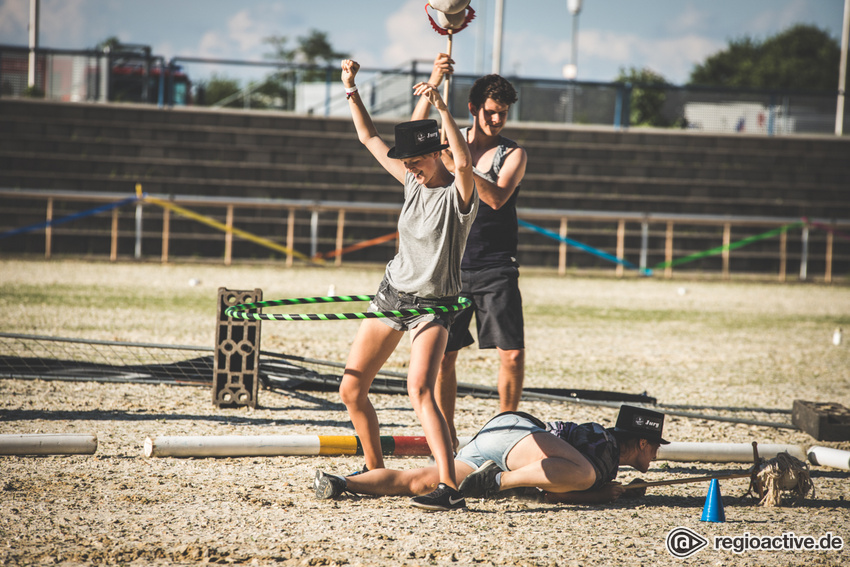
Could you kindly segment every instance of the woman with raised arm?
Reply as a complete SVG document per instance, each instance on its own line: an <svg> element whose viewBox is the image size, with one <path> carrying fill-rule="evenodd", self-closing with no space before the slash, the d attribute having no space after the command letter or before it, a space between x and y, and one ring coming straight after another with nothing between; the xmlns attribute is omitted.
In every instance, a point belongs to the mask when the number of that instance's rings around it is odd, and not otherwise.
<svg viewBox="0 0 850 567"><path fill-rule="evenodd" d="M469 231L479 207L469 149L438 90L427 82L415 85L413 94L426 98L439 113L447 135L447 144L442 144L436 120L421 120L395 125L395 146L390 148L379 135L357 91L355 78L360 67L356 61L343 60L342 79L359 139L380 164L404 186L404 201L398 222L399 236L398 254L387 264L384 277L369 307L370 311L400 310L456 304L461 287L460 264ZM453 312L363 320L353 342L340 387L340 394L362 445L368 471L384 467L377 414L368 397L369 388L377 373L398 345L405 331L410 331L411 347L407 381L410 400L423 429L439 474L439 483L434 491L411 499L412 506L433 510L465 509L465 501L457 489L451 438L447 424L436 403L434 388ZM443 164L440 154L448 146L454 157L454 176Z"/></svg>

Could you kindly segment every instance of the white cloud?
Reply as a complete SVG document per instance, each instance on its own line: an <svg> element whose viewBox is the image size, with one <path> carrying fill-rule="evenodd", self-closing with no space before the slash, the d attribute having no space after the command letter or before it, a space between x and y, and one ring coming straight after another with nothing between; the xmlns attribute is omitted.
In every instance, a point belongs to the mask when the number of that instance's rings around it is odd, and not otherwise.
<svg viewBox="0 0 850 567"><path fill-rule="evenodd" d="M691 34L660 38L654 38L595 29L589 29L579 32L578 58L579 78L606 81L615 79L610 69L635 67L639 69L647 67L663 75L669 82L678 83L686 81L694 64L701 62L709 55L725 47L725 43L696 34ZM513 55L513 59L506 62L509 71L518 65L523 76L560 77L563 66L570 61L571 41L563 40L555 42L541 41L538 36L525 32L507 37L505 53Z"/></svg>
<svg viewBox="0 0 850 567"><path fill-rule="evenodd" d="M272 35L267 21L258 21L253 18L247 10L242 10L228 20L227 24L228 36L236 44L238 48L243 54L254 53L261 47L263 38Z"/></svg>
<svg viewBox="0 0 850 567"><path fill-rule="evenodd" d="M40 5L39 24L39 44L43 47L69 47L80 48L93 47L97 41L92 42L88 39L92 28L84 14L84 0L43 0ZM28 44L29 9L30 0L0 0L0 43L24 45Z"/></svg>
<svg viewBox="0 0 850 567"><path fill-rule="evenodd" d="M26 44L28 41L27 29L29 17L28 12L29 8L29 4L28 0L6 0L0 3L0 35L3 39L0 43L21 44Z"/></svg>
<svg viewBox="0 0 850 567"><path fill-rule="evenodd" d="M753 36L757 39L762 40L796 24L809 22L811 11L810 1L806 0L792 0L786 4L764 12L752 19L749 27L751 32L747 34Z"/></svg>
<svg viewBox="0 0 850 567"><path fill-rule="evenodd" d="M695 34L691 34L665 38L648 38L630 34L623 34L597 30L589 30L580 35L579 58L580 68L583 56L595 58L614 63L619 67L635 67L639 69L647 67L662 75L671 82L677 83L686 80L694 64L701 62L709 55L723 48L726 43Z"/></svg>
<svg viewBox="0 0 850 567"><path fill-rule="evenodd" d="M228 53L229 47L229 43L225 37L218 31L209 31L204 33L199 42L197 55L201 57L216 58L224 57Z"/></svg>
<svg viewBox="0 0 850 567"><path fill-rule="evenodd" d="M642 54L647 66L663 75L672 82L678 83L685 82L694 66L702 62L710 55L724 48L726 43L697 35L688 35L679 37L652 41L649 46L646 46Z"/></svg>
<svg viewBox="0 0 850 567"><path fill-rule="evenodd" d="M665 27L669 33L683 33L695 30L704 30L710 22L711 14L691 3L689 4L683 7L681 11L675 14L669 21L665 20Z"/></svg>
<svg viewBox="0 0 850 567"><path fill-rule="evenodd" d="M423 59L432 60L438 52L446 52L447 44L447 39L433 30L423 9L423 3L418 0L409 0L386 18L385 25L388 41L383 51L382 63L387 66L397 66L415 59Z"/></svg>
<svg viewBox="0 0 850 567"><path fill-rule="evenodd" d="M224 28L211 29L203 33L197 45L194 55L201 57L237 59L259 59L271 49L263 42L265 38L279 33L275 28L275 21L256 17L250 10L241 10L226 18Z"/></svg>
<svg viewBox="0 0 850 567"><path fill-rule="evenodd" d="M40 35L42 39L42 44L47 47L58 46L73 46L79 49L92 48L99 42L114 34L113 30L104 29L99 32L102 37L92 40L93 30L99 30L103 27L92 21L88 15L91 11L84 0L42 0L40 8Z"/></svg>

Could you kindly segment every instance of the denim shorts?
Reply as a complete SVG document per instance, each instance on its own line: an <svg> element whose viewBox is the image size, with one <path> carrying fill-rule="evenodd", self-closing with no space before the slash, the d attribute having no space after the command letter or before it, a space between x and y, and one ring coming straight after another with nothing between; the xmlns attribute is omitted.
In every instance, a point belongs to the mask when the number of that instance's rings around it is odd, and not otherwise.
<svg viewBox="0 0 850 567"><path fill-rule="evenodd" d="M491 460L495 461L503 471L509 470L506 464L506 460L509 453L516 444L528 435L538 432L546 432L546 429L540 427L524 417L513 414L504 414L491 419L478 433L471 441L458 452L456 459L463 462L476 469L486 461Z"/></svg>
<svg viewBox="0 0 850 567"><path fill-rule="evenodd" d="M392 287L384 277L374 298L370 303L368 311L372 312L401 310L453 305L457 304L457 296L428 299L399 291ZM439 312L434 314L426 313L401 317L391 316L379 320L396 330L403 331L411 330L421 323L433 321L448 329L457 312L451 311L449 312Z"/></svg>

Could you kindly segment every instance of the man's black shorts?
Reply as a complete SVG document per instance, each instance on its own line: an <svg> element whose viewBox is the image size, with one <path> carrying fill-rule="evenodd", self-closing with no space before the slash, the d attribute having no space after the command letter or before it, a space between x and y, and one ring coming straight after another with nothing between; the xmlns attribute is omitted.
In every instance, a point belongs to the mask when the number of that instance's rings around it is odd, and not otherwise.
<svg viewBox="0 0 850 567"><path fill-rule="evenodd" d="M521 296L518 284L519 270L515 265L478 270L462 270L462 295L472 300L472 306L458 313L450 329L446 352L458 351L474 342L469 326L475 313L479 348L484 349L499 348L505 350L516 350L524 348L524 327Z"/></svg>

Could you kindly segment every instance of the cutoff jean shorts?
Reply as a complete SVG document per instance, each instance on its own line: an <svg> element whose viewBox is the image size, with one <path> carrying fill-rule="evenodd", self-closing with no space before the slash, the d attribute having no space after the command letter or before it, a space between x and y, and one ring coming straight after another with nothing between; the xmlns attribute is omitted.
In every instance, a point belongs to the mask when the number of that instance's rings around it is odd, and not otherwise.
<svg viewBox="0 0 850 567"><path fill-rule="evenodd" d="M369 312L392 311L430 307L456 305L458 296L436 298L424 298L396 290L387 280L385 276L368 308ZM390 316L379 320L396 330L403 331L409 331L421 323L433 321L448 329L456 315L456 311L438 312L434 314L427 313L402 317Z"/></svg>
<svg viewBox="0 0 850 567"><path fill-rule="evenodd" d="M524 417L514 414L504 414L495 417L488 422L469 443L458 452L456 459L476 469L489 459L495 461L503 471L509 470L506 463L507 456L516 444L528 435L538 432L546 432L546 429L540 427Z"/></svg>

